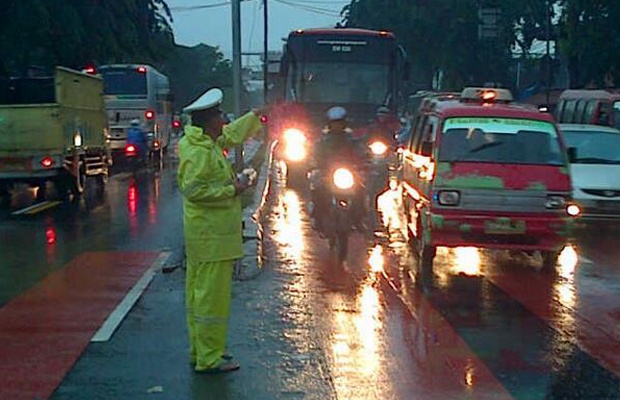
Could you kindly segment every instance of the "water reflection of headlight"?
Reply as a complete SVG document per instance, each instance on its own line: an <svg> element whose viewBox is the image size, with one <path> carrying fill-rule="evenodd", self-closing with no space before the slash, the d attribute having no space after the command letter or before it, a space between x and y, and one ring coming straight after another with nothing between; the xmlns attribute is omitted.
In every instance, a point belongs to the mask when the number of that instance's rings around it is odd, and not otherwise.
<svg viewBox="0 0 620 400"><path fill-rule="evenodd" d="M387 152L387 147L383 142L379 141L372 142L369 146L373 154L378 156L383 155Z"/></svg>
<svg viewBox="0 0 620 400"><path fill-rule="evenodd" d="M455 264L453 268L453 272L470 276L479 276L481 273L481 261L479 249L474 247L458 247L454 249L455 260Z"/></svg>

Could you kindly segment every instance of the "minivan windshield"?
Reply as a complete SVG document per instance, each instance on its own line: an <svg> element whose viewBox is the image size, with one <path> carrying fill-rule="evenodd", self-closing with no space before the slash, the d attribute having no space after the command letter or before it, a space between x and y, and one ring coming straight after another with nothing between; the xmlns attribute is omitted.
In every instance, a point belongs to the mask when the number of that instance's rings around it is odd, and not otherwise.
<svg viewBox="0 0 620 400"><path fill-rule="evenodd" d="M583 164L620 164L620 130L616 133L612 132L597 131L563 130L567 146L576 148L577 152L576 159L572 162Z"/></svg>
<svg viewBox="0 0 620 400"><path fill-rule="evenodd" d="M522 164L564 165L564 161L555 126L550 122L523 119L486 117L458 117L445 120L438 156L438 162L474 162Z"/></svg>

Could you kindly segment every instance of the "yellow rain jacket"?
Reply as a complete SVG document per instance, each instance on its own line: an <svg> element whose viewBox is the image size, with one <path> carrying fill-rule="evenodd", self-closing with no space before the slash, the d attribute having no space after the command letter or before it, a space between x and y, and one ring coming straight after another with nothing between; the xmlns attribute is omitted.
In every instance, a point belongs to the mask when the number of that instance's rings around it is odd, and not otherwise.
<svg viewBox="0 0 620 400"><path fill-rule="evenodd" d="M183 217L186 252L192 255L193 262L210 262L236 259L243 257L242 242L242 210L240 197L235 195L234 179L235 174L231 164L223 154L224 149L240 144L260 131L261 127L260 119L254 113L250 112L224 127L222 135L215 141L198 127L186 125L184 137L179 141L179 153L180 163L178 171L178 184L183 197Z"/></svg>

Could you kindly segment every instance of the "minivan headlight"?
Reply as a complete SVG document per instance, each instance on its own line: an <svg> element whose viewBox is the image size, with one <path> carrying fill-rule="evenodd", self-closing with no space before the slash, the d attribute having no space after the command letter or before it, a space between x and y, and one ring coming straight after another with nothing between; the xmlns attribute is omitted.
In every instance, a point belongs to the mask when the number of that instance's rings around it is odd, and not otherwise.
<svg viewBox="0 0 620 400"><path fill-rule="evenodd" d="M456 206L459 204L460 200L460 193L457 191L439 191L437 197L438 203L443 206Z"/></svg>

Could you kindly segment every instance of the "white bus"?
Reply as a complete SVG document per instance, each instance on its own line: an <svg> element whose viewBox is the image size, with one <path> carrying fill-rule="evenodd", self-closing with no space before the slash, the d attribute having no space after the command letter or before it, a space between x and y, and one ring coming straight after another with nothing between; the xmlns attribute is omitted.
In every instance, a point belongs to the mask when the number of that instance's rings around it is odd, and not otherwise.
<svg viewBox="0 0 620 400"><path fill-rule="evenodd" d="M104 85L105 102L108 119L108 138L113 152L123 151L126 144L127 132L133 119L140 119L142 129L150 135L150 143L157 143L157 147L166 150L169 144L171 135L173 118L170 87L168 78L151 66L140 64L114 64L99 66L96 72L103 77Z"/></svg>

